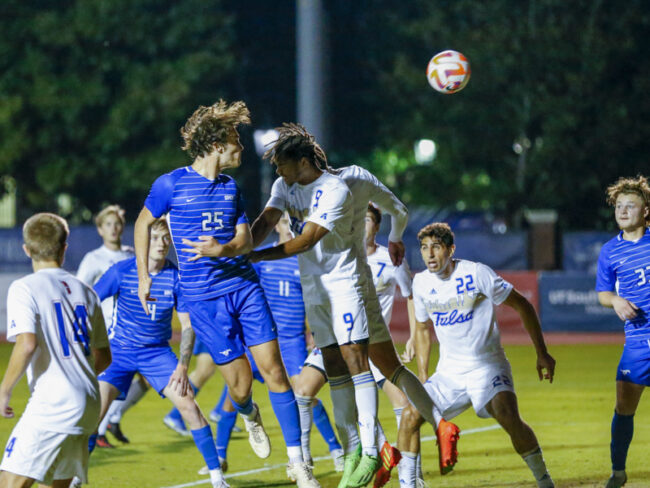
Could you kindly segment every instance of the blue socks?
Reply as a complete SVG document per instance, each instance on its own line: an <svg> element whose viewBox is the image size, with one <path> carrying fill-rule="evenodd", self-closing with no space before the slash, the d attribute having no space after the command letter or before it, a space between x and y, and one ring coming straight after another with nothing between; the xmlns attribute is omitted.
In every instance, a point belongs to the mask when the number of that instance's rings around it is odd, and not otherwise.
<svg viewBox="0 0 650 488"><path fill-rule="evenodd" d="M216 446L218 457L221 459L227 459L227 450L230 440L232 431L237 419L237 412L228 412L222 411L220 418L217 424L216 437Z"/></svg>
<svg viewBox="0 0 650 488"><path fill-rule="evenodd" d="M338 441L334 432L327 413L321 401L317 399L317 403L313 408L313 420L320 433L329 446L329 451L342 448Z"/></svg>
<svg viewBox="0 0 650 488"><path fill-rule="evenodd" d="M290 389L285 392L279 393L269 391L269 397L275 414L281 427L285 443L288 448L296 446L301 449L301 432L299 411L293 391Z"/></svg>
<svg viewBox="0 0 650 488"><path fill-rule="evenodd" d="M633 423L634 415L620 415L615 411L612 421L611 428L611 440L610 449L613 471L621 471L625 470L626 459L629 446L633 437Z"/></svg>
<svg viewBox="0 0 650 488"><path fill-rule="evenodd" d="M88 448L89 454L93 452L96 446L96 445L98 434L95 432L89 436L88 443Z"/></svg>
<svg viewBox="0 0 650 488"><path fill-rule="evenodd" d="M199 451L203 457L207 465L209 470L220 468L220 463L218 458L217 451L209 424L204 427L196 430L191 430L194 441Z"/></svg>
<svg viewBox="0 0 650 488"><path fill-rule="evenodd" d="M252 399L252 395L247 398L244 403L240 404L236 402L230 397L232 404L238 413L244 416L250 416L254 410L254 405Z"/></svg>

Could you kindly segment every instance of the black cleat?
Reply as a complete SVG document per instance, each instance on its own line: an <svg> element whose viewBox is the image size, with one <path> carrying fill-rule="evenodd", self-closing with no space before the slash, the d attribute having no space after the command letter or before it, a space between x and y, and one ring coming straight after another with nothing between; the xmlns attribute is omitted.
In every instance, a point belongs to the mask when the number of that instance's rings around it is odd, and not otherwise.
<svg viewBox="0 0 650 488"><path fill-rule="evenodd" d="M107 431L111 432L112 435L119 441L123 443L130 443L129 439L125 436L121 430L120 425L119 423L109 423L107 426Z"/></svg>

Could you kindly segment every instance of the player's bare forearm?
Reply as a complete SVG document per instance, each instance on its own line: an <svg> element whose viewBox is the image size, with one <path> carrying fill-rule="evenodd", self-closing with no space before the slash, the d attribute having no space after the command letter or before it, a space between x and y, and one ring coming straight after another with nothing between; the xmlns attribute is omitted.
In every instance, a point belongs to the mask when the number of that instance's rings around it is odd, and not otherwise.
<svg viewBox="0 0 650 488"><path fill-rule="evenodd" d="M150 233L150 228L154 221L156 220L151 213L146 207L143 207L136 221L134 229L134 243L138 273L139 278L145 277L149 277L148 264Z"/></svg>
<svg viewBox="0 0 650 488"><path fill-rule="evenodd" d="M262 212L255 220L251 227L251 231L253 242L253 248L260 246L280 220L282 215L282 211L278 209L270 207L266 207Z"/></svg>
<svg viewBox="0 0 650 488"><path fill-rule="evenodd" d="M412 295L408 297L407 306L409 326L409 338L406 344L405 349L401 357L402 361L406 363L410 362L414 358L415 352L414 346L416 321L415 316L414 304Z"/></svg>
<svg viewBox="0 0 650 488"><path fill-rule="evenodd" d="M108 368L112 361L112 356L111 352L110 347L105 347L101 348L93 348L94 365L96 374L99 374Z"/></svg>
<svg viewBox="0 0 650 488"><path fill-rule="evenodd" d="M189 365L192 355L193 347L195 339L195 334L191 325L188 313L178 313L182 328L180 346L180 358L179 363L183 365L187 368Z"/></svg>
<svg viewBox="0 0 650 488"><path fill-rule="evenodd" d="M37 344L36 334L31 333L22 333L16 336L16 342L13 348L11 356L2 382L0 385L0 391L4 395L10 396L15 386L18 382L25 372L36 350Z"/></svg>
<svg viewBox="0 0 650 488"><path fill-rule="evenodd" d="M429 360L431 349L431 338L428 324L417 322L415 331L414 342L416 360L419 380L423 383L428 379Z"/></svg>
<svg viewBox="0 0 650 488"><path fill-rule="evenodd" d="M329 231L325 228L311 222L304 225L302 233L296 237L282 244L261 250L253 251L250 255L251 260L255 262L266 260L264 261L283 259L302 253L309 250L321 240Z"/></svg>
<svg viewBox="0 0 650 488"><path fill-rule="evenodd" d="M598 298L601 305L609 308L613 308L619 318L623 321L635 318L638 313L638 307L633 303L620 296L613 292L607 291L598 292Z"/></svg>

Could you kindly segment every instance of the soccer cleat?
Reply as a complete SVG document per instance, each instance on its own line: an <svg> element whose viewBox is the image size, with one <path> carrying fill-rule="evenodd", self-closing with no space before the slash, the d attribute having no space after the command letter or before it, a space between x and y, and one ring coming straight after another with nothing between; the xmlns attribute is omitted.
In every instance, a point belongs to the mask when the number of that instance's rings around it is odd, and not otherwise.
<svg viewBox="0 0 650 488"><path fill-rule="evenodd" d="M220 479L212 482L212 488L230 488L230 485L225 481L226 480L222 478Z"/></svg>
<svg viewBox="0 0 650 488"><path fill-rule="evenodd" d="M344 460L345 458L343 449L333 449L330 453L334 464L334 468L336 472L343 472L344 468Z"/></svg>
<svg viewBox="0 0 650 488"><path fill-rule="evenodd" d="M625 485L627 481L627 477L625 472L621 473L613 473L609 479L607 483L605 488L619 488Z"/></svg>
<svg viewBox="0 0 650 488"><path fill-rule="evenodd" d="M105 435L98 435L96 441L96 447L103 448L114 448L115 446L111 444Z"/></svg>
<svg viewBox="0 0 650 488"><path fill-rule="evenodd" d="M189 436L192 434L187 429L182 419L179 419L168 414L164 417L163 422L166 426L172 430L183 436Z"/></svg>
<svg viewBox="0 0 650 488"><path fill-rule="evenodd" d="M445 475L452 471L457 461L458 454L457 445L460 433L460 429L454 424L443 419L442 418L436 431L439 459L439 466L441 475Z"/></svg>
<svg viewBox="0 0 650 488"><path fill-rule="evenodd" d="M221 418L221 416L219 412L216 407L214 409L210 411L209 416L208 415L209 420L215 423L218 423Z"/></svg>
<svg viewBox="0 0 650 488"><path fill-rule="evenodd" d="M120 425L119 423L108 423L107 428L108 431L120 442L128 444L130 442L128 438L125 436L121 430Z"/></svg>
<svg viewBox="0 0 650 488"><path fill-rule="evenodd" d="M69 488L82 488L82 484L83 486L81 479L76 476L74 476L70 483Z"/></svg>
<svg viewBox="0 0 650 488"><path fill-rule="evenodd" d="M537 484L538 488L555 488L554 482L548 473L546 473L541 479L537 480Z"/></svg>
<svg viewBox="0 0 650 488"><path fill-rule="evenodd" d="M311 466L304 462L299 463L291 463L287 465L286 472L288 478L295 483L300 488L321 488L319 482L314 478Z"/></svg>
<svg viewBox="0 0 650 488"><path fill-rule="evenodd" d="M429 486L424 480L420 478L416 478L416 488L429 488Z"/></svg>
<svg viewBox="0 0 650 488"><path fill-rule="evenodd" d="M361 446L360 443L352 453L345 455L344 460L344 465L343 474L341 479L338 485L338 488L347 488L349 479L356 469L359 464L361 457Z"/></svg>
<svg viewBox="0 0 650 488"><path fill-rule="evenodd" d="M234 433L241 433L242 431L241 427L234 425L232 431Z"/></svg>
<svg viewBox="0 0 650 488"><path fill-rule="evenodd" d="M352 488L357 488L364 487L372 480L380 466L379 458L376 456L366 455L362 455L361 459L357 467L348 480L347 487Z"/></svg>
<svg viewBox="0 0 650 488"><path fill-rule="evenodd" d="M376 474L373 488L382 488L390 479L392 469L397 466L402 456L397 448L394 447L386 441L385 442L380 451L381 465Z"/></svg>
<svg viewBox="0 0 650 488"><path fill-rule="evenodd" d="M249 442L255 454L262 459L268 458L271 452L270 440L264 429L261 418L258 406L254 402L254 406L256 413L254 420L249 420L244 417L244 420L246 429L249 434Z"/></svg>

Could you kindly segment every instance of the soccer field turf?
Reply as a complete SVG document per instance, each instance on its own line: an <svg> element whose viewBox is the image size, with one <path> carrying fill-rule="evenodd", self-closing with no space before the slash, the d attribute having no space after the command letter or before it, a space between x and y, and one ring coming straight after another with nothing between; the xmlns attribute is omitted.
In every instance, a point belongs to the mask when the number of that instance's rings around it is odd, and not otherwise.
<svg viewBox="0 0 650 488"><path fill-rule="evenodd" d="M535 431L542 447L549 470L558 487L603 487L610 471L609 450L609 432L614 403L614 375L621 349L621 345L555 345L549 350L558 362L554 384L540 383L536 376L534 349L529 346L507 346L506 351L511 362L522 415ZM91 487L172 487L209 486L208 478L197 475L196 471L204 464L191 439L181 437L163 425L162 420L171 403L150 391L123 419L122 428L132 443L113 449L97 449L91 457L89 474ZM459 446L459 461L453 473L443 477L438 474L437 451L431 426L423 426L423 466L426 481L432 487L535 487L532 476L523 461L514 451L506 434L491 420L478 419L471 409L454 420L462 430ZM254 397L259 404L274 449L269 459L261 460L252 453L245 433L233 435L228 454L229 467L228 480L232 486L260 487L265 486L293 486L285 476L286 455L278 423L275 419L264 386L255 382ZM650 487L650 400L642 398L635 420L635 432L628 459L628 487ZM312 450L315 458L325 458L315 463L315 474L324 488L336 487L340 478L328 456L326 445L314 427L312 437ZM217 374L201 391L198 400L206 416L217 400L223 381ZM396 441L395 419L388 400L380 392L380 418L390 441ZM24 379L15 390L11 405L18 414L22 413L29 394ZM0 445L5 444L17 419L0 419ZM0 344L0 367L4 373L10 353L10 344ZM326 386L321 395L333 420L329 393ZM395 471L389 487L399 487Z"/></svg>

